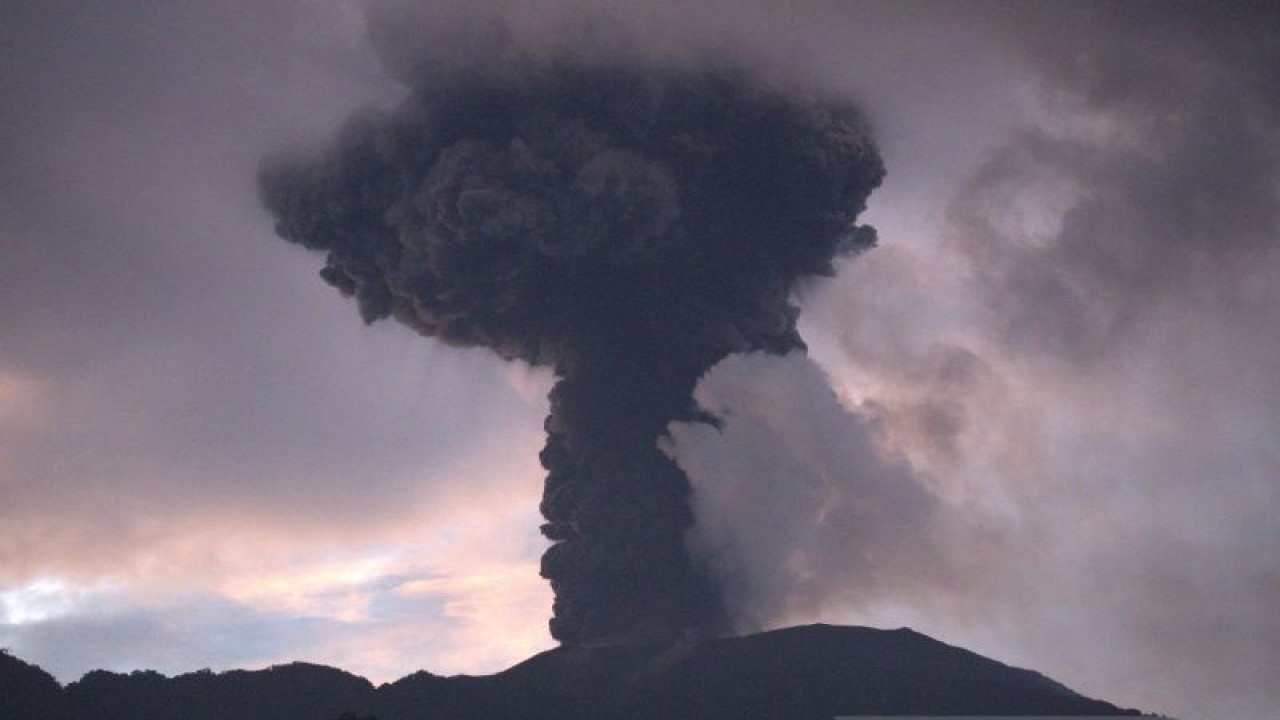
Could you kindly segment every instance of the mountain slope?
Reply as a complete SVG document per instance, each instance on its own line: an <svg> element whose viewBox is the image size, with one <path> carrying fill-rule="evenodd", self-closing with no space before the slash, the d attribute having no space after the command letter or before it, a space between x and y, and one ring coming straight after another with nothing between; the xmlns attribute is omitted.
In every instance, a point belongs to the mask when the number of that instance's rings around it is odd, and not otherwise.
<svg viewBox="0 0 1280 720"><path fill-rule="evenodd" d="M487 720L689 718L828 719L837 715L1138 715L1080 695L1035 672L1013 668L911 631L811 625L734 638L663 645L599 647L564 647L544 652L495 675L443 677L422 671L376 689L364 679L328 667L296 663L260 671L200 672L169 678L149 671L125 675L96 670L63 690L44 672L9 656L0 657L0 688L21 690L0 693L0 720L32 718L70 720L332 720L345 713L352 717L404 720L479 718Z"/></svg>

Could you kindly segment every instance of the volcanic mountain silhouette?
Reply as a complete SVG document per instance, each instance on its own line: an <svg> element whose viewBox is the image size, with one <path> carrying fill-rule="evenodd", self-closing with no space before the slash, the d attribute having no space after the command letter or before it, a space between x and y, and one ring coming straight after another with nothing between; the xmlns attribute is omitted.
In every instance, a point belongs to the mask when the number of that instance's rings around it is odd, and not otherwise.
<svg viewBox="0 0 1280 720"><path fill-rule="evenodd" d="M742 637L663 644L604 647L562 647L544 652L495 675L442 677L422 671L377 688L365 679L331 668L297 662L260 671L198 672L170 678L146 670L125 675L96 670L62 689L45 671L0 653L0 717L4 720L293 720L421 720L474 718L478 720L669 719L713 718L827 720L839 715L997 715L1105 716L1140 714L1083 696L1038 673L1009 666L908 630L810 625Z"/></svg>

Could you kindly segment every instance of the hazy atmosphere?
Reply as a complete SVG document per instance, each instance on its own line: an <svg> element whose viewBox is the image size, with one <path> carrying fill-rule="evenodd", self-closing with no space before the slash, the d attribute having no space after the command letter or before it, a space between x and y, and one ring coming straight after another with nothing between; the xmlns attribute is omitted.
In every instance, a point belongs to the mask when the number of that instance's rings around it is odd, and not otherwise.
<svg viewBox="0 0 1280 720"><path fill-rule="evenodd" d="M564 354L425 329L438 317L364 324L393 311L358 293L359 307L318 277L326 258L280 240L282 183L263 182L282 157L322 158L349 118L412 118L413 90L446 106L466 94L439 78L508 77L553 58L688 77L735 68L795 107L857 107L813 136L867 167L865 196L875 180L859 123L865 121L887 173L856 221L876 227L877 247L838 255L832 278L813 262L780 279L756 310L688 379L704 416L666 409L645 463L683 470L692 488L687 557L723 594L724 621L740 632L811 622L910 627L1119 704L1186 718L1266 718L1280 699L1280 247L1280 12L1260 4L1082 3L645 2L431 2L52 2L9 2L0 15L0 646L70 682L92 668L186 672L309 660L387 681L423 668L438 673L491 673L551 646L552 589L539 574L544 476L538 454L575 430L543 420L565 410L548 402ZM801 190L771 206L680 207L680 219L767 237L811 197ZM669 222L666 168L617 151L600 176L648 189L646 216ZM660 232L650 226L599 230L626 253ZM700 301L673 283L663 308ZM785 312L787 288L801 309L797 327Z"/></svg>

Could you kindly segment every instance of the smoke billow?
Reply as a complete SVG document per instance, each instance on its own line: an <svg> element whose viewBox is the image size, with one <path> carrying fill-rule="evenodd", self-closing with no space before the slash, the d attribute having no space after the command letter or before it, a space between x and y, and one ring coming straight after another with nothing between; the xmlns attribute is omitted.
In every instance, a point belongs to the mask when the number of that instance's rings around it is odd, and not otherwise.
<svg viewBox="0 0 1280 720"><path fill-rule="evenodd" d="M260 173L261 196L275 217L281 238L327 254L322 278L355 301L365 322L391 318L451 345L488 347L501 357L549 367L557 374L541 459L548 472L542 505L544 535L553 542L541 564L556 594L551 634L562 642L583 643L652 639L688 631L714 633L727 628L723 598L711 575L689 556L685 539L692 522L688 479L657 446L672 421L715 422L697 409L691 393L704 372L729 354L756 351L779 354L802 348L790 293L799 277L831 274L833 257L874 245L874 230L853 223L884 173L882 163L857 111L845 104L796 100L736 72L663 69L632 63L546 62L518 72L474 69L425 81L391 113L361 112L351 119L335 144L319 157L272 159Z"/></svg>
<svg viewBox="0 0 1280 720"><path fill-rule="evenodd" d="M959 585L951 540L958 536L941 500L904 456L887 449L878 437L874 408L846 406L832 389L831 380L816 362L805 357L744 354L725 359L703 378L694 393L699 405L724 420L718 429L695 423L674 423L662 444L690 479L697 522L689 538L694 551L709 557L738 631L761 631L786 622L819 620L832 607L848 608L907 595L922 588L936 592L936 584Z"/></svg>

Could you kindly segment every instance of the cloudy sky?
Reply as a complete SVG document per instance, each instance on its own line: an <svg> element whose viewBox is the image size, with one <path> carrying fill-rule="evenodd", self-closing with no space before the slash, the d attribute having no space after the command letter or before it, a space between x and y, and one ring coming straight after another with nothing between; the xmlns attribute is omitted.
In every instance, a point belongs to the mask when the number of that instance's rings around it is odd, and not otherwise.
<svg viewBox="0 0 1280 720"><path fill-rule="evenodd" d="M462 12L443 2L7 2L0 19L0 644L69 682L91 668L177 672L311 660L387 681L421 668L443 673L495 671L552 644L546 632L551 593L538 576L542 427L550 376L476 351L445 348L392 323L362 325L352 305L315 277L322 260L275 238L254 181L264 153L324 142L356 107L393 105L406 91L383 66L419 52L445 63L483 62L469 29L501 23L514 46L533 53L593 38L620 53L679 66L729 59L784 87L857 100L871 120L889 171L865 218L879 229L881 246L798 291L809 356L729 358L705 377L696 395L726 426L675 425L664 446L692 478L698 522L690 544L725 576L743 630L814 621L911 627L1124 705L1191 718L1264 718L1280 699L1280 227L1280 15L1260 5L785 2L624 2L485 3Z"/></svg>

